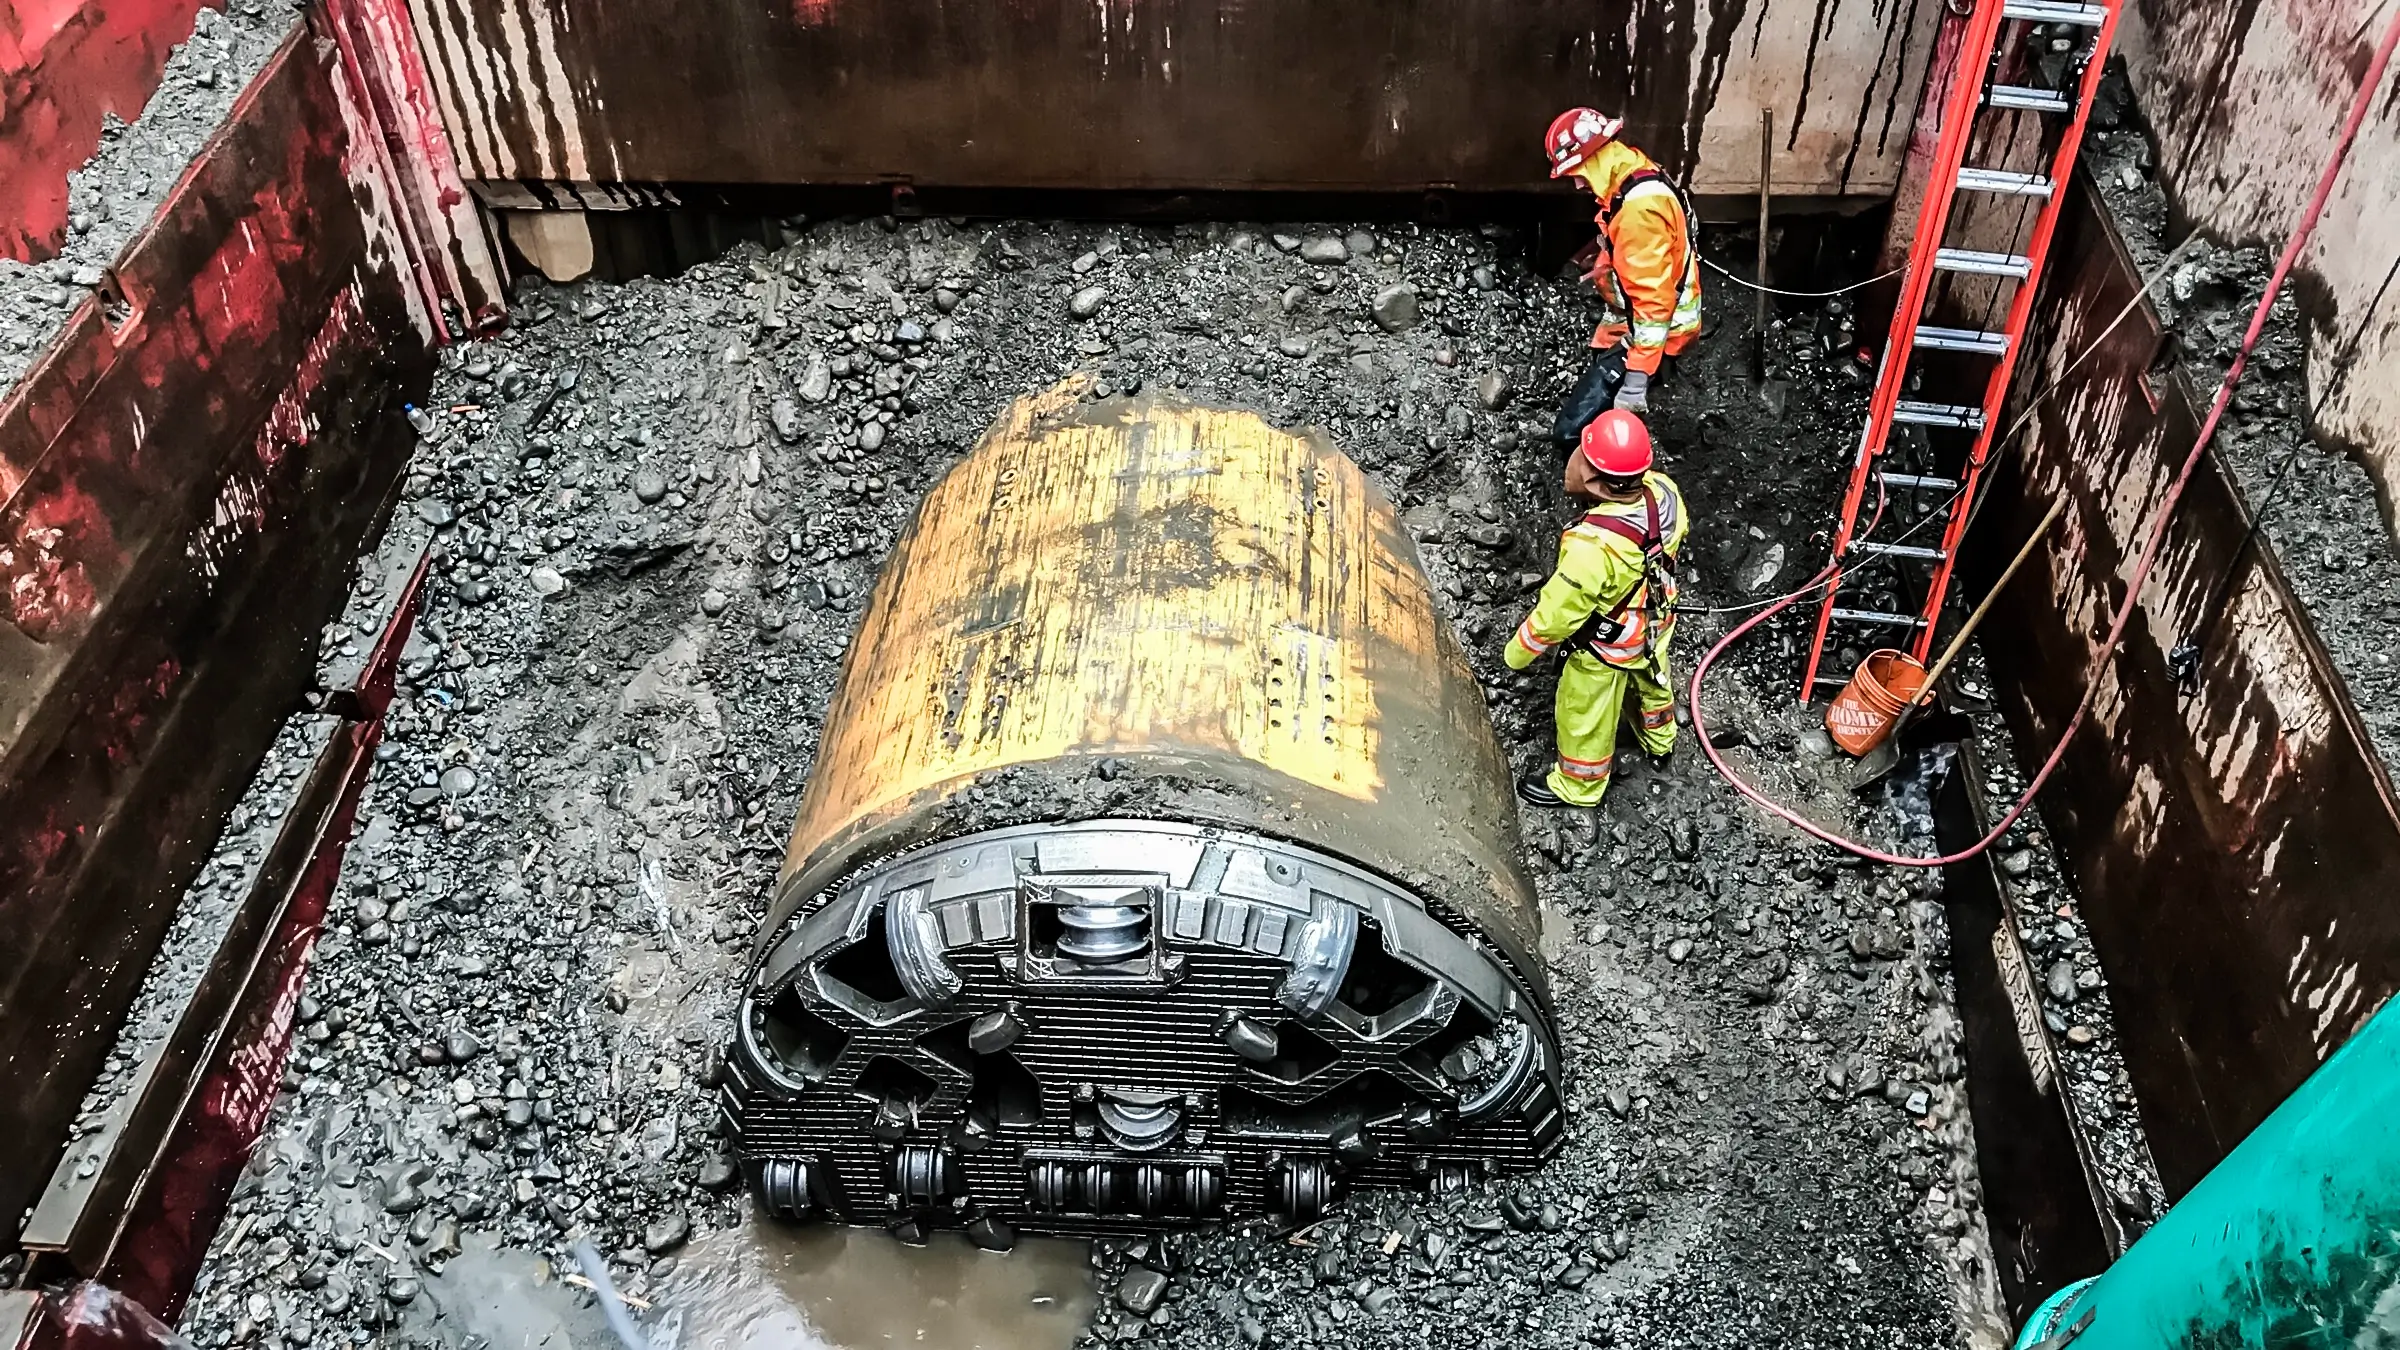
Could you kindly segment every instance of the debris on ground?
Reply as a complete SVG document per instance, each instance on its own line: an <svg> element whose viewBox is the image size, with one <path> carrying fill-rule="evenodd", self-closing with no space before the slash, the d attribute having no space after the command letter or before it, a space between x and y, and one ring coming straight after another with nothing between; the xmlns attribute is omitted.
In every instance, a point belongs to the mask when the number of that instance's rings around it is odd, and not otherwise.
<svg viewBox="0 0 2400 1350"><path fill-rule="evenodd" d="M1992 848L1998 883L2030 973L2056 1071L2091 1166L2121 1227L2135 1237L2166 1210L2167 1197L2143 1128L2139 1105L2117 1034L2111 992L2079 900L2036 805L2027 809ZM2004 716L1987 701L1992 682L1977 649L1960 666L1959 687L1984 701L1984 711L1970 713L1984 774L1983 794L1995 814L2019 798L2028 782Z"/></svg>

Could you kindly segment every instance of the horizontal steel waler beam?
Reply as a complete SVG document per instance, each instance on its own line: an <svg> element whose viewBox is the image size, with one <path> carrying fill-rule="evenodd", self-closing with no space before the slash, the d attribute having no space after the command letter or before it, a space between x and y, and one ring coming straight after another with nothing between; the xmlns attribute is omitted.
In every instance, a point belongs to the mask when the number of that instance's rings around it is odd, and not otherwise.
<svg viewBox="0 0 2400 1350"><path fill-rule="evenodd" d="M268 1103L280 1092L282 1067L293 1029L291 1007L332 893L370 774L401 661L420 611L429 562L422 559L388 604L377 640L349 686L324 692L312 702L338 724L306 774L292 781L273 814L282 824L270 846L249 866L231 915L201 976L173 1018L171 1029L146 1047L112 1106L59 1162L19 1236L36 1283L68 1278L102 1279L160 1313L170 1312L196 1274L219 1217L207 1205L227 1200L265 1112L228 1112L228 1103Z"/></svg>

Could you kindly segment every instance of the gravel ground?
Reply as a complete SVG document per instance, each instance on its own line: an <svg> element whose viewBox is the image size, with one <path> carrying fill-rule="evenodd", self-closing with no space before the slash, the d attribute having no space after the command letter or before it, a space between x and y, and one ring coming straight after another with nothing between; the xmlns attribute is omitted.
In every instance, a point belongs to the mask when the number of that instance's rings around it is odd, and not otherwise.
<svg viewBox="0 0 2400 1350"><path fill-rule="evenodd" d="M2068 1099L2068 1108L2127 1236L2136 1237L2166 1209L2167 1199L2142 1128L2139 1106L2116 1034L2110 991L2070 879L2054 849L2037 805L2027 810L1993 849L2005 906L2013 917L2049 1036L2053 1062ZM1995 815L2020 796L2028 780L2003 716L1994 711L1973 715L1987 809ZM1966 656L1961 680L1966 687L1988 690L1991 686L1978 650Z"/></svg>
<svg viewBox="0 0 2400 1350"><path fill-rule="evenodd" d="M2400 551L2381 512L2373 481L2356 457L2315 441L2304 342L2294 289L2287 285L2218 432L2212 453L2231 469L2294 593L2306 608L2388 771L2400 762L2400 667L2396 667L2393 633L2400 630ZM2231 363L2283 242L2279 236L2270 247L2223 248L2208 239L2195 240L2152 295L2203 413ZM2118 73L2111 73L2118 126L2089 137L2088 161L2136 263L2147 275L2155 271L2177 241L2166 195L2155 177L2153 141ZM2347 362L2337 362L2336 379L2348 378Z"/></svg>
<svg viewBox="0 0 2400 1350"><path fill-rule="evenodd" d="M569 1234L590 1234L665 1342L705 1344L733 1252L762 1245L715 1133L707 1084L850 627L914 501L1012 397L1085 367L1115 391L1155 384L1327 429L1403 506L1522 768L1546 758L1550 673L1508 674L1497 652L1548 565L1564 510L1541 426L1572 376L1593 310L1585 288L1527 274L1507 233L926 223L817 225L775 254L746 248L668 281L525 287L506 335L448 352L400 514L373 568L387 576L431 539L440 576L318 964L287 1089L184 1322L197 1344L533 1344L490 1310L554 1299ZM1940 907L1921 879L1858 867L1762 823L1686 747L1668 771L1630 770L1600 812L1527 818L1572 1075L1569 1141L1541 1174L1456 1196L1362 1195L1304 1235L1227 1231L1095 1246L1092 1340L1187 1345L1983 1346L2003 1342L1979 1205ZM1743 298L1657 400L1666 460L1696 507L1686 591L1698 606L1748 602L1802 579L1833 486L1821 448L1853 439L1861 387L1806 313L1774 334L1778 382L1765 397L1748 377ZM1822 729L1789 699L1798 615L1722 667L1709 716L1748 773L1831 822L1903 843L1904 813L1855 807ZM589 1311L568 1297L543 1334L595 1345ZM1677 642L1688 662L1731 616L1691 613Z"/></svg>
<svg viewBox="0 0 2400 1350"><path fill-rule="evenodd" d="M0 257L0 398L22 377L132 237L148 221L252 78L261 70L296 21L291 5L267 0L233 0L222 9L198 10L192 36L171 52L156 90L133 125L108 115L96 154L69 178L69 229L58 258L30 264Z"/></svg>

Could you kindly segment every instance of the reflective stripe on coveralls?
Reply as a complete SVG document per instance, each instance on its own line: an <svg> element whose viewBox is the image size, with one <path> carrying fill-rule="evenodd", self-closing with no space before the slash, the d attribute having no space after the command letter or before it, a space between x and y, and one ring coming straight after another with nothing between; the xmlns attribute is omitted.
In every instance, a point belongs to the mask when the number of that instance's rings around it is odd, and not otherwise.
<svg viewBox="0 0 2400 1350"><path fill-rule="evenodd" d="M1627 666L1612 666L1582 647L1568 653L1561 667L1555 707L1559 762L1547 781L1559 797L1578 805L1596 805L1606 790L1629 689L1640 711L1637 737L1650 754L1670 753L1677 731L1673 718L1674 696L1665 647L1672 633L1672 612L1663 616L1647 657ZM1509 667L1521 670L1577 632L1595 612L1607 614L1645 585L1643 552L1631 541L1589 521L1589 514L1627 515L1646 524L1647 508L1639 502L1601 504L1562 534L1558 564L1531 613L1512 636L1504 656ZM1642 480L1658 501L1665 552L1677 555L1688 532L1688 516L1678 489L1667 476L1652 471Z"/></svg>
<svg viewBox="0 0 2400 1350"><path fill-rule="evenodd" d="M1630 670L1607 666L1585 653L1570 654L1561 670L1554 713L1558 750L1556 764L1545 781L1563 800L1578 806L1598 805L1609 785L1619 730L1632 716L1637 719L1634 736L1645 752L1661 756L1674 750L1677 730L1673 720L1674 693L1663 653L1655 664Z"/></svg>
<svg viewBox="0 0 2400 1350"><path fill-rule="evenodd" d="M1627 343L1627 368L1655 375L1665 355L1679 354L1698 336L1701 327L1700 266L1684 204L1671 185L1659 178L1624 188L1625 181L1637 173L1659 173L1656 163L1623 142L1611 142L1576 169L1602 205L1598 219L1603 254L1592 275L1607 308L1590 344L1597 349Z"/></svg>
<svg viewBox="0 0 2400 1350"><path fill-rule="evenodd" d="M1613 756L1596 761L1583 761L1562 754L1557 757L1557 771L1569 778L1589 782L1604 783L1611 774Z"/></svg>

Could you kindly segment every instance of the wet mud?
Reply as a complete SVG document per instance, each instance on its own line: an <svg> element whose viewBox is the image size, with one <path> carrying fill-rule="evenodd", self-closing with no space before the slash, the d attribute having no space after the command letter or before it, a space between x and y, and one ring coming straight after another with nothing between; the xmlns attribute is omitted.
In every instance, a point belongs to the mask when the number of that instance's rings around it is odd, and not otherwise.
<svg viewBox="0 0 2400 1350"><path fill-rule="evenodd" d="M950 1234L925 1247L903 1246L877 1231L836 1228L802 1230L758 1219L693 1240L675 1273L626 1309L649 1350L874 1350L898 1344L933 1350L1067 1350L1088 1320L1094 1298L1083 1244L1029 1240L1007 1255L983 1252ZM620 1347L576 1262L556 1265L536 1254L477 1235L425 1282L421 1296L394 1318L398 1333L480 1339L491 1350L564 1350L577 1346Z"/></svg>
<svg viewBox="0 0 2400 1350"><path fill-rule="evenodd" d="M1086 1326L1095 1300L1085 1244L1028 1239L1006 1255L980 1251L955 1234L942 1235L923 1248L903 1246L877 1230L836 1228L798 1230L755 1219L749 1226L717 1233L694 1244L684 1272L660 1289L660 1303L682 1326L666 1343L687 1350L773 1350L788 1346L821 1346L831 1350L863 1350L885 1344L912 1344L932 1350L1066 1350Z"/></svg>

